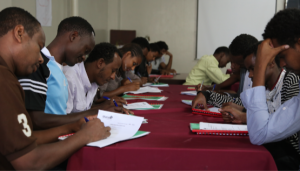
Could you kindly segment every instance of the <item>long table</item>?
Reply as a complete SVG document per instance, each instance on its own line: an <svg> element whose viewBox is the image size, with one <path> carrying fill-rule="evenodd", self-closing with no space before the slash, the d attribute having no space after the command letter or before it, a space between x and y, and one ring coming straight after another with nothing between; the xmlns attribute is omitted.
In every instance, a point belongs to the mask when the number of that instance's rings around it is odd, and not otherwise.
<svg viewBox="0 0 300 171"><path fill-rule="evenodd" d="M170 87L160 88L164 91L160 94L170 97L165 101L161 102L153 101L155 103L160 103L165 104L161 110L135 111L135 115L145 117L149 123L141 126L140 130L152 132L149 135L136 139L117 143L104 148L88 147L84 147L70 157L68 164L68 170L277 170L275 163L270 153L262 146L251 145L248 136L225 136L203 135L197 135L191 132L189 126L190 123L209 122L221 123L223 119L191 114L191 107L182 103L181 100L193 100L192 96L180 95L180 91L187 91L188 86L178 85L170 85ZM142 100L131 100L127 102L136 102Z"/></svg>
<svg viewBox="0 0 300 171"><path fill-rule="evenodd" d="M186 78L188 75L188 73L181 73L178 75L174 75L174 77L172 78L161 78L160 77L159 82L164 83L179 85L182 85L184 82L185 84Z"/></svg>

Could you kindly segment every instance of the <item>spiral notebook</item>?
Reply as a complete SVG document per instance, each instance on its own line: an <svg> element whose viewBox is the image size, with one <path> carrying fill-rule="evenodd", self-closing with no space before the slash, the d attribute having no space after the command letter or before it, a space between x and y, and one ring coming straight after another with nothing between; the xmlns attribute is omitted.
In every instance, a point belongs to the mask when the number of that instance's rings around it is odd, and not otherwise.
<svg viewBox="0 0 300 171"><path fill-rule="evenodd" d="M247 125L241 125L225 124L221 124L211 123L201 122L199 123L190 123L190 127L191 131L197 134L202 135L217 135L234 136L248 136Z"/></svg>
<svg viewBox="0 0 300 171"><path fill-rule="evenodd" d="M193 108L192 110L193 112L191 113L195 114L207 116L216 117L222 117L222 114L217 110L220 108L213 107L208 109L210 110L209 111L207 110L197 109Z"/></svg>

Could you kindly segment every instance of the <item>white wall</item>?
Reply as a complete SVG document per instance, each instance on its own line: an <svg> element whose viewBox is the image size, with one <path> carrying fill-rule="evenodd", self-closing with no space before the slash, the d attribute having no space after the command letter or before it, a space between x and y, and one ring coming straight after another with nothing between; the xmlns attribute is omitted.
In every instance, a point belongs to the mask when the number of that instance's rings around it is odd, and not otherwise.
<svg viewBox="0 0 300 171"><path fill-rule="evenodd" d="M174 55L173 66L178 72L187 73L196 62L194 59L196 54L196 28L197 6L197 0L120 0L114 0L111 4L109 0L108 30L118 28L124 30L137 30L137 36L145 37L146 35L150 36L150 42L153 42L161 40L165 41L169 46L169 51ZM118 4L120 9L120 15L111 13L117 11L118 11Z"/></svg>

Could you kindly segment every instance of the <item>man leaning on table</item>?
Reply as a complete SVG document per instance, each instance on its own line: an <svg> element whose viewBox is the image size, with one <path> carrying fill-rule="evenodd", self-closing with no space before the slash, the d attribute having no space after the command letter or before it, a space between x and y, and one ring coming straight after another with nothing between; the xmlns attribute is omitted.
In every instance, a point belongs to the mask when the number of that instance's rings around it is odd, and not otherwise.
<svg viewBox="0 0 300 171"><path fill-rule="evenodd" d="M285 63L287 69L293 72L297 75L300 75L300 11L296 9L289 9L281 11L274 16L267 25L264 32L263 37L266 40L259 46L254 71L253 88L246 90L241 94L241 98L245 107L247 110L247 124L250 140L252 144L260 145L272 142L276 142L284 139L298 132L299 135L300 125L300 110L299 106L300 102L300 94L299 94L283 104L271 115L269 115L266 99L265 86L265 73L266 69L269 62L273 61L276 55L284 59ZM232 113L236 118L235 113Z"/></svg>
<svg viewBox="0 0 300 171"><path fill-rule="evenodd" d="M203 85L211 85L213 82L219 84L228 79L231 76L228 74L224 74L221 70L220 68L222 68L226 66L230 61L230 57L229 53L230 53L229 49L226 47L220 47L215 50L215 51L213 55L208 55L202 56L198 62L193 68L190 72L188 76L184 85L197 85L203 81L204 81Z"/></svg>

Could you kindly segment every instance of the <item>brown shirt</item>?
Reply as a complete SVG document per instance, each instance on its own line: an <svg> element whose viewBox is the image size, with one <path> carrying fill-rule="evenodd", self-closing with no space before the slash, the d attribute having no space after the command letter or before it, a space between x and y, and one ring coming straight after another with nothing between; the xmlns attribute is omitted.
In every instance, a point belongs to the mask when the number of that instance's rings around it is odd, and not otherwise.
<svg viewBox="0 0 300 171"><path fill-rule="evenodd" d="M0 130L1 134L0 147L0 170L10 170L14 169L10 163L12 161L26 154L32 150L36 147L36 138L32 136L33 130L31 119L27 112L25 105L24 98L24 92L17 78L12 71L10 71L6 64L4 60L0 57L0 115Z"/></svg>

